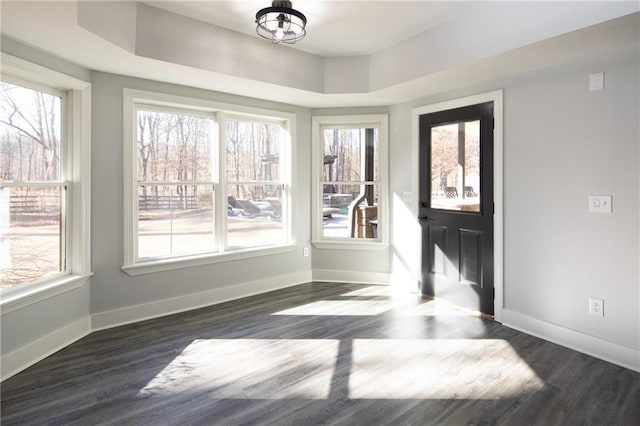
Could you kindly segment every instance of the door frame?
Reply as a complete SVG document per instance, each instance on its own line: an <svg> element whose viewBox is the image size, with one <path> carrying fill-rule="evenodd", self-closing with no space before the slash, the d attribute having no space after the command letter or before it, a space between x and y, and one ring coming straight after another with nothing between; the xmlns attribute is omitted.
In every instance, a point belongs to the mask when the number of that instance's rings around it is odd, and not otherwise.
<svg viewBox="0 0 640 426"><path fill-rule="evenodd" d="M430 104L412 109L412 140L411 153L413 161L412 168L412 198L411 209L416 223L418 223L419 201L419 119L421 115L488 102L494 102L494 168L493 172L494 206L493 224L494 228L494 288L495 292L494 305L494 320L502 323L504 298L503 278L504 274L503 268L504 264L503 218L503 90L497 90L466 97ZM421 271L422 253L422 238L418 237L416 250L419 255L415 258L418 264L414 265L414 271Z"/></svg>

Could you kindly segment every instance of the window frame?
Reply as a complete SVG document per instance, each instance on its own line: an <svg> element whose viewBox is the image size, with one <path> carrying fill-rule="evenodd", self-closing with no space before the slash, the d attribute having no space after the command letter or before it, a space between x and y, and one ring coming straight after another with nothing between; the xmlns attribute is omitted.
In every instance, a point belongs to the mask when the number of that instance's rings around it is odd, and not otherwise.
<svg viewBox="0 0 640 426"><path fill-rule="evenodd" d="M0 309L4 314L41 301L85 285L91 275L90 264L91 235L90 230L91 180L91 87L90 83L4 53L0 51L0 60L2 64L2 81L61 97L61 111L62 115L61 132L61 164L63 173L55 183L46 183L50 185L66 187L63 220L64 233L65 271L54 275L9 288L0 290ZM10 186L20 186L17 181Z"/></svg>
<svg viewBox="0 0 640 426"><path fill-rule="evenodd" d="M196 98L125 88L123 97L124 101L123 131L124 199L123 207L124 219L124 251L122 270L131 276L268 255L290 252L296 249L294 220L291 207L295 197L295 178L294 145L293 140L295 133L296 115L292 113L248 107ZM217 251L194 254L170 256L146 259L137 259L137 188L136 113L138 105L180 113L211 117L217 130L212 148L216 151L217 164L212 164L213 170L211 178L214 186L214 229ZM236 248L227 247L226 235L227 229L226 127L225 119L235 119L282 124L284 131L282 162L283 166L281 180L285 182L283 192L283 243L263 246Z"/></svg>
<svg viewBox="0 0 640 426"><path fill-rule="evenodd" d="M388 139L388 114L369 114L367 115L352 115L316 116L312 117L312 242L313 247L323 249L358 249L381 250L386 249L389 244L389 208ZM378 203L378 237L373 239L323 237L323 205L321 197L323 193L322 164L324 156L323 129L337 129L367 128L378 128L378 175L376 181L360 181L356 183L372 182L377 185L380 196ZM344 184L348 184L352 181L345 181Z"/></svg>

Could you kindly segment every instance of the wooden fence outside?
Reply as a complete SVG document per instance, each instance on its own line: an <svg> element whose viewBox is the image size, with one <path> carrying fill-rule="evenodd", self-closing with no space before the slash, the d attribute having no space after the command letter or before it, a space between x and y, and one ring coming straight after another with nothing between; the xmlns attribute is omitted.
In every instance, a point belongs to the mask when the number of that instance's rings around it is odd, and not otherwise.
<svg viewBox="0 0 640 426"><path fill-rule="evenodd" d="M48 195L11 195L9 199L9 207L11 213L47 213L60 211L61 204L61 199L59 195Z"/></svg>
<svg viewBox="0 0 640 426"><path fill-rule="evenodd" d="M9 208L11 213L48 213L60 209L60 197L55 195L11 195L9 198ZM146 210L185 209L198 209L198 204L197 197L194 195L181 196L177 195L173 196L155 195L141 195L139 198L139 210Z"/></svg>
<svg viewBox="0 0 640 426"><path fill-rule="evenodd" d="M148 195L139 195L139 210L158 210L181 209L198 209L198 204L196 195L189 195L185 196L175 195L155 195L152 194Z"/></svg>

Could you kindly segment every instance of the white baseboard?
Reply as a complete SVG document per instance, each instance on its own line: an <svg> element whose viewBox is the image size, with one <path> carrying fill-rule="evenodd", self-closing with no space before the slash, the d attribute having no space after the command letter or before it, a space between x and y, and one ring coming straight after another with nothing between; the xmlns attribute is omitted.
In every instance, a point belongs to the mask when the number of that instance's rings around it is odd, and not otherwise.
<svg viewBox="0 0 640 426"><path fill-rule="evenodd" d="M114 310L93 314L91 321L93 331L105 329L187 311L220 303L245 297L306 283L311 281L312 276L310 271L302 271L294 273L286 274L225 287L218 288L203 292L148 303L140 305L130 306Z"/></svg>
<svg viewBox="0 0 640 426"><path fill-rule="evenodd" d="M87 316L54 331L31 342L7 354L2 356L1 369L1 381L5 380L74 342L87 335L91 332L91 328L90 318Z"/></svg>
<svg viewBox="0 0 640 426"><path fill-rule="evenodd" d="M336 270L322 270L314 269L312 273L313 281L324 282L349 283L375 284L378 285L388 285L390 281L390 273L350 271Z"/></svg>
<svg viewBox="0 0 640 426"><path fill-rule="evenodd" d="M502 324L506 326L592 356L635 371L640 372L640 351L586 334L543 321L528 316L508 309L504 309Z"/></svg>

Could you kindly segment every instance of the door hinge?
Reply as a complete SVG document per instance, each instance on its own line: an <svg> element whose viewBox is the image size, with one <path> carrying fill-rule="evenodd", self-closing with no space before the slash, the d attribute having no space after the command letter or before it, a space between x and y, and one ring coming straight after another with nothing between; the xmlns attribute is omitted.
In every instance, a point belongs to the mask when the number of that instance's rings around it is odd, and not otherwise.
<svg viewBox="0 0 640 426"><path fill-rule="evenodd" d="M493 287L492 290L492 299L495 300L495 287Z"/></svg>

